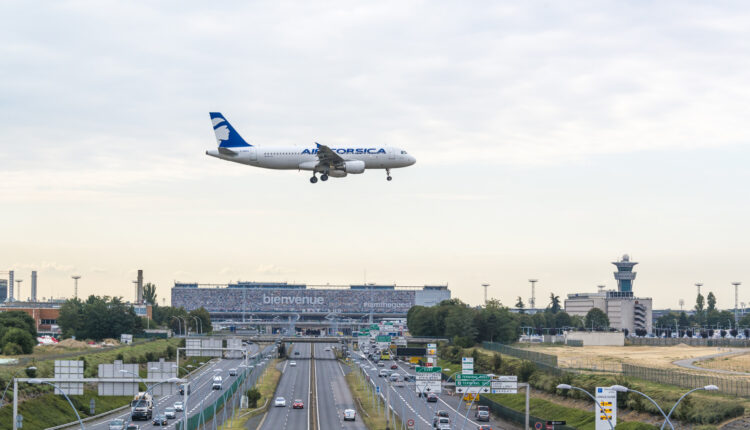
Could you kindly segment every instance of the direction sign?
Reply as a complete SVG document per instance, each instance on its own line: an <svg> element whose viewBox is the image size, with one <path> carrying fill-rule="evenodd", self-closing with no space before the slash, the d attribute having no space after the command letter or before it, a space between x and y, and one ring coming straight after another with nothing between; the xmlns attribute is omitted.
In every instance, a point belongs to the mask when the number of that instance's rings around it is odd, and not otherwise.
<svg viewBox="0 0 750 430"><path fill-rule="evenodd" d="M378 335L376 338L376 342L390 343L391 341L391 336L385 335Z"/></svg>
<svg viewBox="0 0 750 430"><path fill-rule="evenodd" d="M456 387L480 387L484 385L488 387L490 386L490 376L486 374L473 374L469 375L465 374L458 374L455 378L456 383Z"/></svg>
<svg viewBox="0 0 750 430"><path fill-rule="evenodd" d="M610 421L613 428L617 423L617 392L606 387L596 387L596 399L597 403L594 407L595 416L596 430L605 430L610 429Z"/></svg>
<svg viewBox="0 0 750 430"><path fill-rule="evenodd" d="M430 367L426 366L416 366L415 369L416 373L439 373L443 370L442 369L441 367L434 366ZM458 375L456 376L460 376L462 375Z"/></svg>
<svg viewBox="0 0 750 430"><path fill-rule="evenodd" d="M518 377L514 375L509 375L507 376L497 376L495 379L499 381L510 382L510 381L517 382Z"/></svg>
<svg viewBox="0 0 750 430"><path fill-rule="evenodd" d="M474 373L474 361L473 357L462 357L462 374L466 374L465 375Z"/></svg>
<svg viewBox="0 0 750 430"><path fill-rule="evenodd" d="M477 393L489 394L491 391L489 385L482 387L471 386L467 387L461 387L457 386L456 389L456 393L472 393L479 394Z"/></svg>
<svg viewBox="0 0 750 430"><path fill-rule="evenodd" d="M442 388L440 380L417 380L416 383L416 390L415 390L417 394L424 394L433 393L440 394Z"/></svg>

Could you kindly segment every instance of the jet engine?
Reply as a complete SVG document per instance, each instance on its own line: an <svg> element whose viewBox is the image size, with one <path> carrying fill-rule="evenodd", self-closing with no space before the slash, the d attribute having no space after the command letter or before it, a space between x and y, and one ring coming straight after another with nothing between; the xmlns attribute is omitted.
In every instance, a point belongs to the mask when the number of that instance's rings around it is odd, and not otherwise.
<svg viewBox="0 0 750 430"><path fill-rule="evenodd" d="M352 160L350 161L345 161L343 170L347 173L356 174L362 174L365 170L365 162L360 160Z"/></svg>
<svg viewBox="0 0 750 430"><path fill-rule="evenodd" d="M345 177L347 176L347 172L343 170L330 170L328 173L329 176L332 177L340 178Z"/></svg>

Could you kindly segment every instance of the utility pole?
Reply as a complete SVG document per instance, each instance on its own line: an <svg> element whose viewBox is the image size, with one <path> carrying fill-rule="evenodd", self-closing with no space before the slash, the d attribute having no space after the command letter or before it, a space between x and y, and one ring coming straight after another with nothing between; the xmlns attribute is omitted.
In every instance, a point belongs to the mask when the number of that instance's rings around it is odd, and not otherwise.
<svg viewBox="0 0 750 430"><path fill-rule="evenodd" d="M488 283L483 283L482 286L484 289L484 302L486 308L488 300L487 297L487 290L490 284Z"/></svg>
<svg viewBox="0 0 750 430"><path fill-rule="evenodd" d="M74 297L77 298L78 298L78 280L82 277L79 275L73 275L72 278L74 281Z"/></svg>
<svg viewBox="0 0 750 430"><path fill-rule="evenodd" d="M735 288L735 304L734 308L735 322L735 328L737 327L738 323L738 288L740 284L741 286L741 282L735 282L737 281L733 282L732 283L732 284Z"/></svg>
<svg viewBox="0 0 750 430"><path fill-rule="evenodd" d="M535 298L535 285L538 280L536 279L528 279L531 284L531 292L530 307L531 309L535 309L536 305Z"/></svg>

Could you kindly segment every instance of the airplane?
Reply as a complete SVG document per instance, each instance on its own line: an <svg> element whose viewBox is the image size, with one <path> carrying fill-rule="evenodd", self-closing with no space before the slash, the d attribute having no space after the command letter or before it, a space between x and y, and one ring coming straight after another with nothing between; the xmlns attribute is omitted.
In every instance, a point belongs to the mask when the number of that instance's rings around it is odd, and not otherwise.
<svg viewBox="0 0 750 430"><path fill-rule="evenodd" d="M361 174L367 169L385 169L388 181L392 180L390 172L393 168L408 167L416 162L416 158L399 148L372 146L350 146L333 148L316 142L314 147L289 146L285 147L265 147L249 145L220 112L209 112L218 145L217 149L207 150L207 155L225 160L262 168L285 170L299 170L312 171L311 183L317 183L316 173L320 173L320 181L327 181L329 177L341 178L351 174Z"/></svg>

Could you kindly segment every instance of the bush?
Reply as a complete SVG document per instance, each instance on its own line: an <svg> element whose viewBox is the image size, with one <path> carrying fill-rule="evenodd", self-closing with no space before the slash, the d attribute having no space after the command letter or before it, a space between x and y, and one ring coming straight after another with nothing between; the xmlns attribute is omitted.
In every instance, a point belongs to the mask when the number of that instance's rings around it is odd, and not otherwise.
<svg viewBox="0 0 750 430"><path fill-rule="evenodd" d="M24 370L27 377L32 378L36 377L36 368L31 368L29 367Z"/></svg>
<svg viewBox="0 0 750 430"><path fill-rule="evenodd" d="M11 327L6 330L0 341L0 345L5 345L9 343L12 343L21 348L21 352L12 355L25 354L31 354L36 343L35 340L28 331L15 327Z"/></svg>
<svg viewBox="0 0 750 430"><path fill-rule="evenodd" d="M118 353L116 357L116 360L119 360L124 362L124 355L122 353Z"/></svg>
<svg viewBox="0 0 750 430"><path fill-rule="evenodd" d="M252 388L246 392L246 394L248 398L248 406L251 408L256 408L257 406L258 400L260 399L261 395L260 391L256 388Z"/></svg>
<svg viewBox="0 0 750 430"><path fill-rule="evenodd" d="M22 347L17 344L13 343L6 343L4 347L3 348L3 353L6 355L19 355L23 353Z"/></svg>
<svg viewBox="0 0 750 430"><path fill-rule="evenodd" d="M622 422L617 424L617 430L658 430L660 427L649 424L638 422Z"/></svg>

